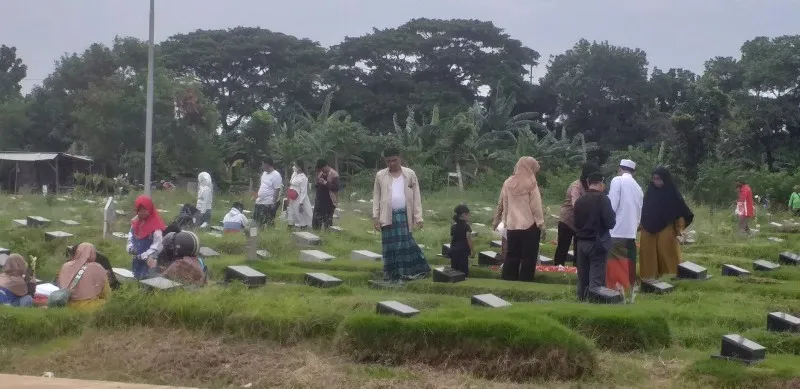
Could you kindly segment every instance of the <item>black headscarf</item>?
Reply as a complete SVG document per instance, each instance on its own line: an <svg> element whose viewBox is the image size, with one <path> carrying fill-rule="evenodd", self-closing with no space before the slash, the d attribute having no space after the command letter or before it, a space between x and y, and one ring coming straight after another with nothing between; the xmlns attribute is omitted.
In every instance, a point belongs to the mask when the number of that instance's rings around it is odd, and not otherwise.
<svg viewBox="0 0 800 389"><path fill-rule="evenodd" d="M663 167L658 167L653 171L653 175L658 175L662 180L664 184L661 188L654 185L651 181L643 200L643 206L641 219L641 223L644 230L654 234L659 232L669 225L673 223L679 218L683 217L687 226L691 224L694 216L676 186L671 175L667 169Z"/></svg>
<svg viewBox="0 0 800 389"><path fill-rule="evenodd" d="M600 170L598 166L593 163L588 162L583 164L580 179L580 181L585 191L588 189L588 184L587 180L589 175Z"/></svg>

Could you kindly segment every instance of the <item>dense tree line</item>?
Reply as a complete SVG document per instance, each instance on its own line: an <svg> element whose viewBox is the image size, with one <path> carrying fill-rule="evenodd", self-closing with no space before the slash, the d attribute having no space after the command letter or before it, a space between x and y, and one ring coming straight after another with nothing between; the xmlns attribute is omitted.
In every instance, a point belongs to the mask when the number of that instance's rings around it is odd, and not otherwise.
<svg viewBox="0 0 800 389"><path fill-rule="evenodd" d="M763 170L765 174L795 174L800 159L800 36L757 37L742 44L740 58L716 57L707 60L703 75L681 68L649 69L646 51L585 40L549 60L545 77L533 83L529 72L540 63L540 55L488 21L414 19L398 27L378 30L325 49L316 42L260 28L239 27L226 30L202 30L170 37L156 47L155 136L155 172L158 178L195 174L200 169L213 171L220 182L245 181L256 171L259 157L269 154L282 163L298 158L326 157L355 182L379 163L378 154L388 143L402 147L428 187L445 185L448 171L460 171L469 184L494 171L508 172L518 155L535 155L549 172L572 168L586 158L603 162L620 154L636 154L653 163L667 164L689 183L743 170ZM5 150L66 151L93 156L108 174L127 173L140 177L143 156L147 44L132 38L116 38L111 46L92 44L85 52L62 57L50 75L26 96L20 95L20 83L27 69L13 47L0 48L0 144Z"/></svg>

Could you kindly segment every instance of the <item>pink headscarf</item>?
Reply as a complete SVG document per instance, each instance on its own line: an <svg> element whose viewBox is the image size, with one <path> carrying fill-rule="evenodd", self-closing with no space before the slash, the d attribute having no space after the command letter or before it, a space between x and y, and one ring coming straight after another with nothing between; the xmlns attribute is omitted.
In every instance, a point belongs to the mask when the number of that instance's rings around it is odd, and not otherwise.
<svg viewBox="0 0 800 389"><path fill-rule="evenodd" d="M535 174L540 171L540 166L537 160L530 156L526 156L519 159L515 167L513 175L505 181L504 186L510 194L517 196L526 194L532 192L537 186L537 182Z"/></svg>

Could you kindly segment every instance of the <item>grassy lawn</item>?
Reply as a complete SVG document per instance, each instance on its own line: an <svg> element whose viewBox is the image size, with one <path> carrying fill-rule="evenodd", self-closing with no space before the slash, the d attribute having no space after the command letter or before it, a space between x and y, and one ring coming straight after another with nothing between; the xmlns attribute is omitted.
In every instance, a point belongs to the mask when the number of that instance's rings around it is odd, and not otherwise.
<svg viewBox="0 0 800 389"><path fill-rule="evenodd" d="M371 231L371 205L355 195L341 205L341 216L337 221L345 233L321 233L321 250L337 258L327 263L299 262L299 250L284 226L260 232L259 247L272 253L270 259L247 262L244 235L217 237L200 231L202 245L216 249L222 256L207 259L214 281L219 281L226 266L244 263L268 275L268 286L259 289L212 285L201 290L145 295L133 284L126 284L101 311L91 315L68 311L0 308L0 372L39 375L48 370L59 377L114 380L218 388L418 388L800 388L800 336L766 332L766 315L773 311L800 314L800 269L784 266L775 272L754 272L748 280L721 276L721 266L728 263L752 270L752 261L761 258L776 262L780 251L800 251L800 241L795 234L770 230L769 219L781 221L789 216L760 214L760 232L751 238L736 237L730 213L696 208L697 244L684 247L684 258L706 267L712 279L700 282L676 281L676 292L666 295L639 295L633 305L601 306L575 303L575 275L537 272L535 284L504 282L494 270L473 267L470 280L455 284L433 283L430 279L413 282L396 289L371 289L369 281L380 276L381 262L349 259L352 250L369 250L380 253L380 236ZM129 268L124 239L102 239L102 198L88 204L84 198L44 198L40 196L4 196L0 202L0 246L39 259L39 279L51 280L64 260L64 246L84 241L93 242L117 267ZM475 192L459 194L452 191L427 195L424 201L426 228L414 234L432 265L449 263L437 255L448 241L452 207L465 200L472 210L473 230L478 231L477 248L485 251L496 237L489 229L495 194ZM709 358L719 350L723 334L738 333L767 347L767 360L751 368ZM422 311L411 319L375 315L375 304L395 299ZM167 223L176 216L180 203L193 201L189 194L156 193L156 203ZM344 280L343 286L324 290L302 285L306 272L324 272ZM513 303L511 308L494 310L470 306L471 295L491 292ZM117 208L128 213L115 222L115 232L127 232L133 198L119 198ZM52 220L49 228L16 227L12 221L35 215ZM221 220L233 198L220 196L215 199L214 225ZM45 241L44 232L60 230L76 235L63 241ZM550 230L541 254L553 256L555 232ZM78 220L80 226L66 226L62 219ZM554 201L545 214L559 213ZM548 228L555 228L557 220L548 216ZM782 243L769 242L768 237L782 237Z"/></svg>

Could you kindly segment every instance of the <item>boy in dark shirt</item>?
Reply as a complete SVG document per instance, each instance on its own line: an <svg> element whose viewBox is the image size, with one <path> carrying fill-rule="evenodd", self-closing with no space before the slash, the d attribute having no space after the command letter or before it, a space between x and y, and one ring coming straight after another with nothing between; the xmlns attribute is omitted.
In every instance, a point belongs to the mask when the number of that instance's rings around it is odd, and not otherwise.
<svg viewBox="0 0 800 389"><path fill-rule="evenodd" d="M616 216L609 199L603 192L605 188L604 179L600 172L590 173L587 179L589 187L587 192L577 200L574 206L574 220L577 243L576 259L578 274L577 296L580 301L585 301L588 289L600 287L605 285L605 279L607 255L612 243L609 230L616 225Z"/></svg>
<svg viewBox="0 0 800 389"><path fill-rule="evenodd" d="M454 210L454 223L451 227L451 244L449 254L451 261L451 268L462 272L467 276L469 273L469 258L474 252L469 221L470 214L467 206L462 204L457 206Z"/></svg>

